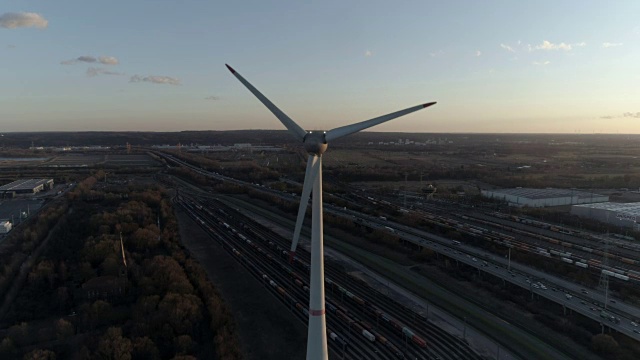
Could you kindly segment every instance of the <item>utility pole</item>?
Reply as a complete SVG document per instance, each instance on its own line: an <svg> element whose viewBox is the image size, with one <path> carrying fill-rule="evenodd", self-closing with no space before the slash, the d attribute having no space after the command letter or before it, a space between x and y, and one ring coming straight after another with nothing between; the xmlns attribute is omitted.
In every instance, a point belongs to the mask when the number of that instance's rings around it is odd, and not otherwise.
<svg viewBox="0 0 640 360"><path fill-rule="evenodd" d="M466 340L466 317L463 318L464 322L463 337L464 340Z"/></svg>
<svg viewBox="0 0 640 360"><path fill-rule="evenodd" d="M600 278L599 283L599 288L603 289L605 297L604 304L604 308L606 311L608 304L608 291L609 279L608 275L604 272L607 267L608 269L608 247L609 241L607 233L607 237L604 242L604 246L602 266L603 267Z"/></svg>
<svg viewBox="0 0 640 360"><path fill-rule="evenodd" d="M406 206L407 196L407 184L408 174L409 173L405 172L405 182L404 199L404 207L406 210L407 204Z"/></svg>

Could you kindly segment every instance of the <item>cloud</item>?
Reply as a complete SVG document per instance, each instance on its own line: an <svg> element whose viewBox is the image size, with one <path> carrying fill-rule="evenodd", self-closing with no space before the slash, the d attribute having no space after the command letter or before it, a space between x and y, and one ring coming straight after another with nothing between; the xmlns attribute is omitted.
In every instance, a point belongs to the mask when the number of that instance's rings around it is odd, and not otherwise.
<svg viewBox="0 0 640 360"><path fill-rule="evenodd" d="M48 22L42 15L35 13L27 13L23 12L19 13L12 13L11 12L0 15L0 27L9 29L13 29L21 27L34 27L42 29L46 28L48 26Z"/></svg>
<svg viewBox="0 0 640 360"><path fill-rule="evenodd" d="M373 54L370 50L366 50L364 56L367 57L371 57Z"/></svg>
<svg viewBox="0 0 640 360"><path fill-rule="evenodd" d="M117 58L109 56L102 56L97 60L101 63L107 65L115 65L119 64L119 60Z"/></svg>
<svg viewBox="0 0 640 360"><path fill-rule="evenodd" d="M510 52L514 52L515 54L516 50L511 47L505 44L502 44L501 42L500 47Z"/></svg>
<svg viewBox="0 0 640 360"><path fill-rule="evenodd" d="M6 46L8 47L7 48L11 49L15 49L16 47L16 45L10 44Z"/></svg>
<svg viewBox="0 0 640 360"><path fill-rule="evenodd" d="M108 70L103 68L99 68L89 67L86 72L87 77L94 77L100 75L116 75L121 76L126 74L118 72L110 71Z"/></svg>
<svg viewBox="0 0 640 360"><path fill-rule="evenodd" d="M475 55L477 57L481 56L482 54L483 53L479 50L476 50Z"/></svg>
<svg viewBox="0 0 640 360"><path fill-rule="evenodd" d="M578 47L584 47L588 44L585 42L581 42L569 44L563 42L556 44L549 41L545 40L539 45L533 46L530 44L524 44L519 39L516 46L512 46L502 43L501 42L500 47L509 52L515 53L521 51L532 52L538 50L544 50L548 51L553 50L559 50L570 51Z"/></svg>
<svg viewBox="0 0 640 360"><path fill-rule="evenodd" d="M437 57L442 55L445 53L441 50L436 50L438 51L432 52L431 51L430 56L433 57Z"/></svg>
<svg viewBox="0 0 640 360"><path fill-rule="evenodd" d="M587 45L588 44L583 41L578 43L568 44L562 42L559 44L555 44L547 40L543 40L542 44L536 46L535 49L538 50L560 50L569 51L573 50L574 47L582 47Z"/></svg>
<svg viewBox="0 0 640 360"><path fill-rule="evenodd" d="M602 47L606 48L622 46L624 44L622 43L614 43L604 42L602 45Z"/></svg>
<svg viewBox="0 0 640 360"><path fill-rule="evenodd" d="M81 62L88 63L100 63L106 65L115 65L119 64L119 60L117 58L110 56L101 56L98 58L91 56L86 55L84 56L80 56L74 59L66 60L61 62L62 65L69 65Z"/></svg>
<svg viewBox="0 0 640 360"><path fill-rule="evenodd" d="M182 85L179 79L166 76L144 76L134 75L130 78L130 82L149 82L157 84Z"/></svg>
<svg viewBox="0 0 640 360"><path fill-rule="evenodd" d="M215 96L209 96L204 98L205 100L216 101L220 99L219 97Z"/></svg>
<svg viewBox="0 0 640 360"><path fill-rule="evenodd" d="M613 116L609 115L605 116L601 116L600 118L605 119L624 118L636 118L640 119L640 112L634 112L636 113L630 112L625 112L621 115L615 115Z"/></svg>
<svg viewBox="0 0 640 360"><path fill-rule="evenodd" d="M544 65L542 66L550 64L550 61L539 62L535 61L531 64L536 65Z"/></svg>

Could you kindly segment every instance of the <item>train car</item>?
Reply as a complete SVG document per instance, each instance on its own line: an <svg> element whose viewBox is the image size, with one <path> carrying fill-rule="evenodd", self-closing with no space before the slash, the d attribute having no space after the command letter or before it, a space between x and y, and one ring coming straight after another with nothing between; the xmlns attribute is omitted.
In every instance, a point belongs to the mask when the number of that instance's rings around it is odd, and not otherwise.
<svg viewBox="0 0 640 360"><path fill-rule="evenodd" d="M343 350L347 347L348 347L348 344L345 339L341 336L333 332L330 332L330 338L334 341L340 346L341 346Z"/></svg>
<svg viewBox="0 0 640 360"><path fill-rule="evenodd" d="M629 276L621 274L616 273L614 276L615 278L620 279L626 281L630 280L629 279Z"/></svg>
<svg viewBox="0 0 640 360"><path fill-rule="evenodd" d="M638 271L632 270L628 270L628 274L630 275L634 275L635 276L640 277L640 272Z"/></svg>
<svg viewBox="0 0 640 360"><path fill-rule="evenodd" d="M351 299L360 305L364 305L365 303L363 299L362 301L362 299L355 295Z"/></svg>
<svg viewBox="0 0 640 360"><path fill-rule="evenodd" d="M586 263L576 261L575 264L577 266L584 268L588 268L588 264Z"/></svg>
<svg viewBox="0 0 640 360"><path fill-rule="evenodd" d="M573 263L573 260L570 259L565 257L563 257L560 259L564 262L571 264Z"/></svg>
<svg viewBox="0 0 640 360"><path fill-rule="evenodd" d="M603 274L610 276L615 277L616 273L613 272L608 270L603 269L602 271L602 275Z"/></svg>
<svg viewBox="0 0 640 360"><path fill-rule="evenodd" d="M624 257L621 257L620 261L624 263L631 264L636 264L637 261Z"/></svg>
<svg viewBox="0 0 640 360"><path fill-rule="evenodd" d="M363 329L361 333L366 338L371 342L375 342L376 341L376 337L368 331Z"/></svg>
<svg viewBox="0 0 640 360"><path fill-rule="evenodd" d="M637 282L640 282L640 275L635 274L631 273L629 273L628 276L631 280L633 280Z"/></svg>

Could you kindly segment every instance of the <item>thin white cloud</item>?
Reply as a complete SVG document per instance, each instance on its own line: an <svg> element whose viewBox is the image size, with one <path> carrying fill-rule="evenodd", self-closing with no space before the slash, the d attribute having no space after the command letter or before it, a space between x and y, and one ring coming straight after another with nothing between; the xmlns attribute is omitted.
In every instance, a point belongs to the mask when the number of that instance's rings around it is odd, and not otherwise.
<svg viewBox="0 0 640 360"><path fill-rule="evenodd" d="M577 47L582 47L588 45L584 41L582 42L570 44L564 43L562 42L558 44L555 44L547 40L543 40L541 45L536 45L535 49L538 50L548 50L546 51L555 50L559 50L570 51Z"/></svg>
<svg viewBox="0 0 640 360"><path fill-rule="evenodd" d="M624 44L622 43L616 43L604 42L602 45L602 47L606 48L622 46Z"/></svg>
<svg viewBox="0 0 640 360"><path fill-rule="evenodd" d="M119 64L119 60L117 58L110 56L101 56L98 58L91 56L86 55L84 56L80 56L74 59L66 60L61 62L62 65L70 65L82 62L85 63L100 63L106 65L115 65Z"/></svg>
<svg viewBox="0 0 640 360"><path fill-rule="evenodd" d="M364 56L367 57L371 57L373 55L372 51L368 50L366 50Z"/></svg>
<svg viewBox="0 0 640 360"><path fill-rule="evenodd" d="M568 51L572 50L572 46L573 45L564 43L564 42L557 44L552 43L546 40L544 40L542 44L535 46L535 49L540 50L561 50Z"/></svg>
<svg viewBox="0 0 640 360"><path fill-rule="evenodd" d="M433 57L437 57L442 55L445 53L441 50L436 50L438 51L432 52L431 51L430 56Z"/></svg>
<svg viewBox="0 0 640 360"><path fill-rule="evenodd" d="M536 65L542 65L542 66L550 64L550 61L546 61L540 62L535 61L531 64Z"/></svg>
<svg viewBox="0 0 640 360"><path fill-rule="evenodd" d="M500 44L500 47L506 51L516 53L521 51L528 52L532 52L538 50L543 50L547 51L554 50L559 50L570 51L576 48L580 47L584 47L588 44L586 42L568 43L563 42L556 44L551 42L545 39L541 44L534 46L530 44L525 44L520 40L518 40L516 45L511 46L503 43Z"/></svg>
<svg viewBox="0 0 640 360"><path fill-rule="evenodd" d="M636 113L630 112L625 112L621 115L612 115L602 116L599 118L605 119L624 118L636 118L640 119L640 112L634 112Z"/></svg>
<svg viewBox="0 0 640 360"><path fill-rule="evenodd" d="M114 75L121 76L126 75L123 73L111 71L108 70L103 68L99 68L89 67L86 72L87 77L94 77L100 75Z"/></svg>
<svg viewBox="0 0 640 360"><path fill-rule="evenodd" d="M482 54L482 52L480 50L476 50L475 55L476 57L480 57Z"/></svg>
<svg viewBox="0 0 640 360"><path fill-rule="evenodd" d="M35 13L25 13L27 12L13 13L10 12L0 15L0 27L9 29L13 29L23 27L34 27L42 29L46 28L48 26L48 22L42 15Z"/></svg>
<svg viewBox="0 0 640 360"><path fill-rule="evenodd" d="M166 76L146 76L134 75L130 78L130 82L148 82L158 84L181 85L181 83L179 79Z"/></svg>
<svg viewBox="0 0 640 360"><path fill-rule="evenodd" d="M516 50L515 49L508 45L504 44L503 45L501 42L500 47L510 52L514 52L515 54Z"/></svg>
<svg viewBox="0 0 640 360"><path fill-rule="evenodd" d="M98 60L101 64L108 65L115 65L119 64L119 60L117 58L110 56L100 56Z"/></svg>
<svg viewBox="0 0 640 360"><path fill-rule="evenodd" d="M210 96L203 98L206 100L212 101L216 101L220 99L219 97L215 96Z"/></svg>

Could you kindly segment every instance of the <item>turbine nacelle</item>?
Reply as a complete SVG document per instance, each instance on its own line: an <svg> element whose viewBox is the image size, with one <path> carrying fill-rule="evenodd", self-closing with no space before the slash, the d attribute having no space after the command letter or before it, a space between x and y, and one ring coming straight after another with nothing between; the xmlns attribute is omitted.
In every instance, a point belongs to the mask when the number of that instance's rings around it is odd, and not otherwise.
<svg viewBox="0 0 640 360"><path fill-rule="evenodd" d="M303 137L303 142L305 150L311 155L321 156L327 149L328 145L326 138L326 131L310 131Z"/></svg>

